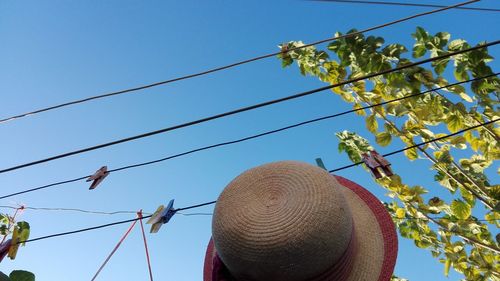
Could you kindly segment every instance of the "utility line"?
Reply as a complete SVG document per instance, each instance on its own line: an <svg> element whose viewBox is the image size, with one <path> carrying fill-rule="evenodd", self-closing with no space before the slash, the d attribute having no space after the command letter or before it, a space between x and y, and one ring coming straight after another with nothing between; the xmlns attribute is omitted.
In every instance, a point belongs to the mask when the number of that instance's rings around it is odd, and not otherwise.
<svg viewBox="0 0 500 281"><path fill-rule="evenodd" d="M306 1L321 2L332 2L341 3L358 4L381 5L404 6L421 7L425 7L440 8L445 7L447 6L441 5L428 4L412 3L397 2L377 1L367 1L345 0L308 0ZM465 7L456 7L453 9L472 10L477 11L500 12L500 9L488 8Z"/></svg>
<svg viewBox="0 0 500 281"><path fill-rule="evenodd" d="M344 115L384 105L409 98L414 97L438 90L462 84L480 80L499 75L500 73L495 73L493 74L450 84L438 88L434 88L429 90L414 94L405 96L391 100L354 109L305 121L276 129L264 132L243 138L211 145L198 148L159 159L130 165L108 170L109 173L150 165L195 153L198 152L215 148L234 144L261 137L309 124L335 118ZM87 178L90 176L84 176L75 179L67 180L49 184L6 195L0 197L2 199L22 194L44 189L51 187L82 180Z"/></svg>
<svg viewBox="0 0 500 281"><path fill-rule="evenodd" d="M112 226L136 221L142 219L150 218L153 215L149 215L143 217L120 221L112 223L91 227L72 231L54 234L40 237L18 242L19 244L41 240L55 237L73 234L93 230ZM482 126L492 124L500 120L500 119L496 119L491 121L485 122L478 125L469 127L447 135L429 140L388 153L381 155L385 157L393 155L420 146L440 140L448 138ZM217 201L212 201L203 203L181 208L176 209L176 211L186 210L214 204ZM328 171L330 173L346 169L351 168L358 165L363 164L363 162L358 162L353 164L345 166Z"/></svg>
<svg viewBox="0 0 500 281"><path fill-rule="evenodd" d="M499 44L500 40L497 40L492 42L479 45L470 48L449 53L396 67L395 68L386 70L356 78L304 92L249 106L222 113L200 119L158 130L105 143L69 152L43 159L7 168L0 170L0 174L12 171L71 156L119 144L167 132L199 124L213 120L233 115L282 102L299 98L330 89L359 81L394 72L430 62L451 57L455 55L464 53L475 50L480 49Z"/></svg>
<svg viewBox="0 0 500 281"><path fill-rule="evenodd" d="M238 66L272 57L283 53L292 51L340 39L355 36L367 32L383 28L416 18L432 14L459 7L481 1L479 0L472 0L444 7L434 10L413 15L365 29L363 30L321 40L312 43L297 47L284 51L275 52L240 61L230 64L183 76L149 84L117 91L89 97L39 109L29 112L5 118L0 120L0 123L10 121L32 115L61 108L94 100L138 91L188 79L209 74Z"/></svg>
<svg viewBox="0 0 500 281"><path fill-rule="evenodd" d="M494 123L500 120L500 119L496 119L487 122L481 123L478 125L472 126L447 135L430 140L410 146L388 153L381 155L384 157L390 156L424 145L437 141L451 137L462 133L471 130ZM361 161L362 162L358 162L345 166L335 169L328 171L331 173L349 168L365 163Z"/></svg>

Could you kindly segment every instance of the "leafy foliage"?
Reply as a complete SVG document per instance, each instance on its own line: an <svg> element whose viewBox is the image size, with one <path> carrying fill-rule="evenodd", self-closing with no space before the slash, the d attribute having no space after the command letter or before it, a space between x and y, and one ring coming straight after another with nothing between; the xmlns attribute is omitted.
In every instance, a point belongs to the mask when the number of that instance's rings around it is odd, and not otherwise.
<svg viewBox="0 0 500 281"><path fill-rule="evenodd" d="M35 281L35 275L32 273L27 271L21 270L15 270L11 272L9 276L5 275L4 273L0 272L0 281Z"/></svg>
<svg viewBox="0 0 500 281"><path fill-rule="evenodd" d="M405 155L411 161L422 159L430 161L430 167L434 172L434 180L450 193L450 200L431 195L423 186L408 186L398 174L377 180L378 184L388 191L391 202L385 203L401 235L414 241L416 247L426 249L443 265L444 274L448 275L451 268L464 275L465 280L500 280L500 234L495 235L489 230L493 228L497 233L500 226L500 185L491 184L485 172L500 157L499 128L492 124L478 127L459 136L441 139L420 147L406 150ZM431 89L450 85L443 75L447 72L459 81L492 75L493 71L487 64L493 60L486 47L432 62L430 69L416 66L353 83L332 88L332 92L357 109L411 95L412 97L371 108L370 112L358 111L358 116L364 116L367 130L373 134L378 145L387 147L396 137L409 147L420 141L429 141L492 120L499 120L500 80L496 75L471 82L469 90L459 84L439 91ZM303 46L303 42L290 42L281 46L282 50L280 57L284 67L297 63L302 75L314 76L331 85L351 79L409 64L414 59L426 56L434 57L471 47L464 39L452 39L448 32L439 32L433 35L418 26L412 36L416 41L410 49L400 44L385 44L384 38L359 34L334 41L326 48L331 52L319 51L313 45L300 49L294 49ZM352 132L345 131L335 134L339 140L339 152L346 152L352 162L360 162L362 153L373 149L367 140ZM468 154L470 158L457 158L457 154L463 157ZM426 94L414 95L427 90Z"/></svg>
<svg viewBox="0 0 500 281"><path fill-rule="evenodd" d="M15 214L12 217L7 214L0 214L0 233L3 237L2 242L6 240L10 236L12 240L12 244L8 252L8 257L11 259L15 259L19 246L23 246L26 244L24 243L19 244L18 242L28 240L30 233L30 224L24 221L20 221L16 222L16 216L20 210L22 212L22 208L16 210Z"/></svg>

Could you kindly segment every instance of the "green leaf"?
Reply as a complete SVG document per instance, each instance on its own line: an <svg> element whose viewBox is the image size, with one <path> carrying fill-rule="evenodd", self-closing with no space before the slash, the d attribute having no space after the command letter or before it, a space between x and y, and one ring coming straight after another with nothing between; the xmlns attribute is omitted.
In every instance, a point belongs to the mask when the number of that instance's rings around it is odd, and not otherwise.
<svg viewBox="0 0 500 281"><path fill-rule="evenodd" d="M29 239L30 231L30 227L28 223L24 221L21 221L17 223L16 227L18 228L19 236L20 241L25 241ZM26 244L24 243L20 244L23 246Z"/></svg>
<svg viewBox="0 0 500 281"><path fill-rule="evenodd" d="M401 208L398 208L395 213L397 218L401 219L405 218L406 213L405 209Z"/></svg>
<svg viewBox="0 0 500 281"><path fill-rule="evenodd" d="M415 148L410 148L412 149L408 149L404 151L405 156L406 155L408 159L412 160L412 161L417 159L418 157L417 149Z"/></svg>
<svg viewBox="0 0 500 281"><path fill-rule="evenodd" d="M455 40L454 40L449 43L448 50L453 51L457 51L463 49L461 48L467 45L466 41L461 39L457 39Z"/></svg>
<svg viewBox="0 0 500 281"><path fill-rule="evenodd" d="M415 58L419 58L426 54L427 49L423 43L416 43L413 48L412 56Z"/></svg>
<svg viewBox="0 0 500 281"><path fill-rule="evenodd" d="M27 271L19 270L15 270L10 273L10 279L13 281L35 281L35 275L32 273Z"/></svg>
<svg viewBox="0 0 500 281"><path fill-rule="evenodd" d="M457 66L454 71L454 75L457 80L461 82L466 81L464 80L469 80L469 76L466 70Z"/></svg>
<svg viewBox="0 0 500 281"><path fill-rule="evenodd" d="M366 126L369 131L375 134L377 132L378 126L378 125L375 114L373 114L366 118Z"/></svg>
<svg viewBox="0 0 500 281"><path fill-rule="evenodd" d="M354 110L356 110L355 112L356 114L361 116L365 116L366 114L365 110L364 110L362 105L358 103L355 103L353 107Z"/></svg>
<svg viewBox="0 0 500 281"><path fill-rule="evenodd" d="M448 58L444 58L446 59L441 59L433 62L432 65L434 68L435 72L439 75L441 75L444 71L445 70L450 59Z"/></svg>
<svg viewBox="0 0 500 281"><path fill-rule="evenodd" d="M451 261L450 259L446 259L445 264L444 271L444 275L447 277L449 274L450 267L451 265Z"/></svg>
<svg viewBox="0 0 500 281"><path fill-rule="evenodd" d="M459 94L461 98L470 103L474 102L473 101L473 99L468 95L465 93L463 92Z"/></svg>
<svg viewBox="0 0 500 281"><path fill-rule="evenodd" d="M416 32L413 34L411 35L418 41L427 41L429 36L428 32L423 28L419 26L416 28Z"/></svg>
<svg viewBox="0 0 500 281"><path fill-rule="evenodd" d="M449 131L453 133L463 128L463 119L459 116L457 114L453 114L449 116L446 121Z"/></svg>
<svg viewBox="0 0 500 281"><path fill-rule="evenodd" d="M458 199L453 201L450 207L451 207L452 214L459 219L460 219L464 220L469 218L471 214L471 206L465 202L463 202L463 201Z"/></svg>
<svg viewBox="0 0 500 281"><path fill-rule="evenodd" d="M376 141L379 145L384 146L386 146L390 144L392 137L390 133L386 132L383 132L376 134Z"/></svg>

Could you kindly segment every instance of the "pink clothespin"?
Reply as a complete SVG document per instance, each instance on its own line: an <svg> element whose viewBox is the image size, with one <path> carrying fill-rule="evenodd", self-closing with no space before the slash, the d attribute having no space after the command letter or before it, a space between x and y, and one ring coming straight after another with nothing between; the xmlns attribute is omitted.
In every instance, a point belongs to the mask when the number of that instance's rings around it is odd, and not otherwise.
<svg viewBox="0 0 500 281"><path fill-rule="evenodd" d="M174 200L172 199L169 203L166 208L162 205L161 204L151 217L146 223L148 224L152 224L150 231L150 233L157 233L163 224L165 224L169 222L169 221L172 217L177 211L177 210L173 208Z"/></svg>
<svg viewBox="0 0 500 281"><path fill-rule="evenodd" d="M6 241L5 242L0 244L0 262L2 261L4 257L8 254L12 244L12 240L10 239Z"/></svg>
<svg viewBox="0 0 500 281"><path fill-rule="evenodd" d="M89 190L93 190L94 189L106 178L109 173L107 170L107 166L104 166L99 169L91 176L86 180L88 182L93 181L90 186L89 189Z"/></svg>
<svg viewBox="0 0 500 281"><path fill-rule="evenodd" d="M376 179L379 179L385 176L392 176L393 174L392 170L390 167L391 163L389 162L381 155L374 150L367 153L363 153L362 156L362 160L365 164L371 171L373 175ZM382 170L383 174L379 171Z"/></svg>

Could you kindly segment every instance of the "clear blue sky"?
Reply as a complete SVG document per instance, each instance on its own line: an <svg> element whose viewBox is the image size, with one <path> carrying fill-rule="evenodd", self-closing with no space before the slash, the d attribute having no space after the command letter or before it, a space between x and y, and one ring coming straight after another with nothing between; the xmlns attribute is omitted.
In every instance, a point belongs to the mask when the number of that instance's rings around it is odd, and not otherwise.
<svg viewBox="0 0 500 281"><path fill-rule="evenodd" d="M364 28L430 9L422 8L365 6L301 1L109 1L88 0L84 1L0 1L0 68L1 118L62 102L167 79L278 50L276 45L291 40L311 41L331 37L335 31ZM165 127L260 102L323 86L313 78L300 76L296 67L282 70L278 59L272 58L230 70L156 88L29 117L1 125L0 169L61 153ZM338 151L334 133L346 129L368 136L361 118L350 115L227 147L203 152L162 163L112 174L97 190L89 191L87 183L79 182L2 200L0 205L26 204L33 207L60 207L107 211L143 209L150 212L175 197L177 208L214 200L229 181L246 169L268 162L290 159L313 163L316 157L322 157L329 169L351 163ZM326 92L204 124L0 175L1 195L53 182L90 174L103 165L113 168L154 159L222 141L230 140L312 118L349 109L336 95ZM0 266L0 270L24 269L36 273L38 281L61 280L81 281L90 279L129 225L120 226L34 242L20 249L16 261L5 259ZM155 280L202 281L203 256L210 236L211 216L177 216L157 234L148 236ZM500 19L495 13L454 10L421 18L371 33L385 37L387 42L412 43L411 33L420 25L431 32L448 31L455 38L464 38L473 43L498 40ZM132 218L128 215L104 216L74 213L28 211L21 218L31 223L31 238ZM99 280L148 280L147 270L139 228L136 228L102 272ZM442 275L443 269L427 251L414 248L412 241L401 239L396 274L414 280L459 280L459 275L452 273L448 279ZM401 154L391 158L395 169L409 184L420 184L434 191L441 188L435 184L424 160L408 163ZM385 201L384 191L373 182L369 174L358 167L338 173L359 183ZM485 0L475 6L498 7L498 0ZM383 154L399 147L400 141L393 146L379 149ZM489 51L496 57L500 50L495 46ZM195 212L212 212L212 205ZM433 1L445 5L456 1Z"/></svg>

